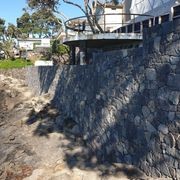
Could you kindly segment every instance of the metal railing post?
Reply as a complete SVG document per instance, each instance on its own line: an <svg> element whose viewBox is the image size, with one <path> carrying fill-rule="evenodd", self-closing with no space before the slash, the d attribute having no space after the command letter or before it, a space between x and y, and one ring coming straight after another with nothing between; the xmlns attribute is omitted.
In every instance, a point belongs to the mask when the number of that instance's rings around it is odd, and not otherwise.
<svg viewBox="0 0 180 180"><path fill-rule="evenodd" d="M106 20L105 21L106 16L105 13L104 16L104 33L106 29L106 24L105 26Z"/></svg>
<svg viewBox="0 0 180 180"><path fill-rule="evenodd" d="M134 15L132 27L132 33L134 33L135 29L135 15Z"/></svg>
<svg viewBox="0 0 180 180"><path fill-rule="evenodd" d="M144 32L143 31L143 22L140 22L140 33Z"/></svg>
<svg viewBox="0 0 180 180"><path fill-rule="evenodd" d="M169 21L172 21L173 19L174 9L175 8L171 7L170 16L169 17Z"/></svg>
<svg viewBox="0 0 180 180"><path fill-rule="evenodd" d="M153 20L153 16L143 15L137 14L119 13L114 14L110 13L109 14L105 14L97 15L96 17L98 18L97 22L101 28L102 31L106 32L107 30L107 25L115 29L117 26L117 29L116 30L112 30L112 32L129 33L136 33L136 31L141 32L143 32L144 24L144 22L147 22L149 24L145 24L145 26L150 27L154 24L156 20L155 17ZM86 32L90 33L89 32L93 33L91 29L89 28L90 26L91 25L87 24L85 29L84 30L82 22L84 22L85 18L87 19L86 15L81 17L73 18L66 21L65 24L66 30L65 28L66 35L66 39L68 35L69 36L68 32L69 30L78 33L82 32L82 31L86 33ZM122 21L116 22L118 21L114 22L114 20L111 21L111 16L113 19L113 15L117 15L118 14L122 15L121 20ZM146 17L145 20L143 21L136 19L137 16L141 16ZM126 21L127 17L129 17L130 15L131 19L130 21ZM107 16L109 16L107 20L106 21ZM111 22L107 22L108 19ZM111 30L110 31L111 33Z"/></svg>

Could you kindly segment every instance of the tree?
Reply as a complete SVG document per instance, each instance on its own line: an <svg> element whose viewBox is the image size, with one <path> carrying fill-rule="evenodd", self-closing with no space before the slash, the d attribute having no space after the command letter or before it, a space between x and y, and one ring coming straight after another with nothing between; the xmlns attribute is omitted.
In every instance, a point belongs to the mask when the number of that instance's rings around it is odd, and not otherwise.
<svg viewBox="0 0 180 180"><path fill-rule="evenodd" d="M102 5L102 7L104 3L109 2L114 3L112 4L116 5L120 2L117 0L110 0L112 1L105 0L101 3L97 0L84 0L84 8L79 4L75 3L70 0L64 0L62 1L68 4L70 4L79 8L85 15L87 19L89 25L91 29L94 34L98 32L99 32L103 33L104 31L98 23L97 17L96 15L97 5L98 3Z"/></svg>
<svg viewBox="0 0 180 180"><path fill-rule="evenodd" d="M33 34L34 36L38 36L39 38L46 37L51 37L56 33L58 32L61 26L61 20L56 17L53 13L52 11L44 9L38 9L31 14L27 12L24 13L21 17L17 19L17 25L18 27L25 36L26 37L28 37L29 34Z"/></svg>
<svg viewBox="0 0 180 180"><path fill-rule="evenodd" d="M25 12L19 19L18 17L16 21L17 23L17 28L21 31L24 38L27 38L29 33L31 32L31 24L32 26L31 21L31 15L27 12Z"/></svg>
<svg viewBox="0 0 180 180"><path fill-rule="evenodd" d="M14 39L18 37L21 33L20 32L13 24L9 24L7 28L5 25L5 21L1 18L0 19L0 50L4 51L5 54L7 58L9 58L13 59L14 57L13 49L15 44L15 43Z"/></svg>
<svg viewBox="0 0 180 180"><path fill-rule="evenodd" d="M94 34L97 33L97 28L99 32L104 32L100 25L99 25L96 17L94 13L96 12L97 4L100 1L96 0L92 1L93 0L83 0L83 7L82 4L79 4L74 1L68 0L63 0L63 2L77 7L78 8L84 13L87 19L89 25L91 29ZM28 4L30 8L35 9L47 9L53 12L57 12L57 8L59 4L59 0L43 0L45 1L39 0L28 0ZM102 2L111 2L117 5L119 1L117 0L111 0L109 1L105 0Z"/></svg>
<svg viewBox="0 0 180 180"><path fill-rule="evenodd" d="M32 9L43 9L50 10L54 12L58 11L57 10L57 8L59 4L59 0L27 0L28 4L28 6Z"/></svg>

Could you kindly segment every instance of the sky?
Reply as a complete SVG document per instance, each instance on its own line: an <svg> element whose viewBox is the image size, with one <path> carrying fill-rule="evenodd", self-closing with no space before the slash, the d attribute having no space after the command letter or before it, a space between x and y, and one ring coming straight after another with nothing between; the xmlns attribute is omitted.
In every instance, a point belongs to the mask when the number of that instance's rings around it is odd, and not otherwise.
<svg viewBox="0 0 180 180"><path fill-rule="evenodd" d="M6 24L11 23L16 25L16 19L22 15L23 13L22 9L25 7L27 7L26 2L26 0L0 0L0 18L3 18L6 22ZM61 4L59 8L59 11L63 13L67 18L71 18L83 15L80 10L76 7L62 3ZM76 3L80 3L83 1L81 0L76 0Z"/></svg>

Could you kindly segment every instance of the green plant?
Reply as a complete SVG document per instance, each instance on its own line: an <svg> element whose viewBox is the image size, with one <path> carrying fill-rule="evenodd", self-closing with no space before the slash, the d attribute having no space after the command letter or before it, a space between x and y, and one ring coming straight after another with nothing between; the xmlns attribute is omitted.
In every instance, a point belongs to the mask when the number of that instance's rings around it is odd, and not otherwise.
<svg viewBox="0 0 180 180"><path fill-rule="evenodd" d="M60 44L59 40L55 40L52 45L52 54L60 55L61 56L65 54L69 54L69 50L70 51L68 46L61 44Z"/></svg>
<svg viewBox="0 0 180 180"><path fill-rule="evenodd" d="M19 59L11 60L12 59L5 60L1 60L0 63L0 69L5 69L20 68L25 67L33 64L32 63L32 62L28 60L21 59L17 58Z"/></svg>
<svg viewBox="0 0 180 180"><path fill-rule="evenodd" d="M58 48L59 53L60 55L69 54L69 50L70 51L68 46L61 44L60 44Z"/></svg>

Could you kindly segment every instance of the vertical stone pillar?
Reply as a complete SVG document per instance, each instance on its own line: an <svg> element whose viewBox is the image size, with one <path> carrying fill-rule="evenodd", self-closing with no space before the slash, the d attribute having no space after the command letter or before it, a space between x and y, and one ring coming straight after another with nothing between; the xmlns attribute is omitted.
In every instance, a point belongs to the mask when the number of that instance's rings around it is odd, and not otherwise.
<svg viewBox="0 0 180 180"><path fill-rule="evenodd" d="M75 47L74 46L70 46L70 63L71 65L75 65Z"/></svg>
<svg viewBox="0 0 180 180"><path fill-rule="evenodd" d="M81 43L80 41L80 65L86 65L87 63L87 52L86 41L82 41Z"/></svg>

